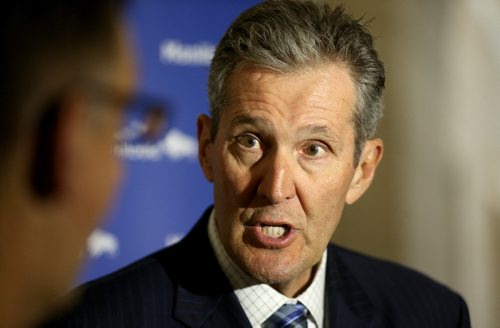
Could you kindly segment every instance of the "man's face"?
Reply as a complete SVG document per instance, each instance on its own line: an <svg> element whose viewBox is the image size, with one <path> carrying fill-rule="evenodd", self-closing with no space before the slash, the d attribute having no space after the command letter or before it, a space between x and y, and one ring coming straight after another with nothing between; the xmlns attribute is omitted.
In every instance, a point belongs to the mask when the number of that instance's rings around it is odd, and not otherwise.
<svg viewBox="0 0 500 328"><path fill-rule="evenodd" d="M127 32L124 28L120 36L120 41L116 58L113 66L103 74L98 82L102 84L107 97L101 103L91 104L89 110L91 116L88 124L89 165L92 169L86 182L81 181L94 190L87 190L87 196L93 203L89 205L89 209L94 209L96 213L88 213L93 220L93 229L103 217L104 212L108 207L116 186L120 178L121 164L119 159L113 150L124 119L124 107L135 88L135 68L130 45L127 38Z"/></svg>
<svg viewBox="0 0 500 328"><path fill-rule="evenodd" d="M69 285L82 261L81 253L85 250L86 240L89 235L102 221L109 206L121 176L121 164L119 159L113 151L117 133L120 128L124 112L123 107L129 95L133 92L135 80L135 73L130 46L125 38L125 31L120 30L123 34L116 55L113 59L113 64L102 70L95 80L95 86L83 92L84 98L80 107L82 115L71 121L76 122L68 133L70 139L67 163L64 179L69 186L64 189L65 196L63 203L72 219L62 218L54 229L54 240L59 244L58 249L53 252L60 255L54 261L51 274L58 277L60 286ZM103 98L95 97L99 93L105 94ZM62 249L59 245L66 245Z"/></svg>
<svg viewBox="0 0 500 328"><path fill-rule="evenodd" d="M346 199L349 203L359 196L349 195L356 169L353 164L354 150L354 132L352 118L355 101L354 85L348 70L332 63L291 74L284 74L261 68L247 67L232 74L229 80L228 103L221 116L216 137L213 142L207 142L206 138L211 122L207 116L199 119L200 145L200 158L206 177L214 183L215 215L222 242L230 257L247 273L258 280L270 284L285 295L294 296L310 281L313 266L318 263L339 221Z"/></svg>
<svg viewBox="0 0 500 328"><path fill-rule="evenodd" d="M59 297L72 286L78 270L81 266L87 238L91 232L102 220L113 195L120 177L120 161L113 152L116 134L121 125L124 101L133 90L135 81L133 61L130 47L125 37L125 31L120 29L116 37L121 36L117 53L110 54L109 65L101 69L102 65L95 68L95 81L83 85L79 84L73 87L62 96L59 102L61 108L57 120L55 138L52 145L55 159L53 169L53 189L48 197L40 197L19 183L22 192L13 193L12 199L16 199L14 203L23 205L22 220L16 220L16 227L9 236L12 242L4 241L5 245L14 245L16 253L26 255L8 257L7 265L14 270L26 273L23 280L19 279L32 294L28 299L33 302L31 310L37 314L26 314L26 318L38 317L48 309L67 299ZM28 156L18 155L19 162L31 167ZM110 93L109 101L100 101L96 94ZM26 152L30 152L31 148L22 144ZM25 180L24 170L18 176Z"/></svg>

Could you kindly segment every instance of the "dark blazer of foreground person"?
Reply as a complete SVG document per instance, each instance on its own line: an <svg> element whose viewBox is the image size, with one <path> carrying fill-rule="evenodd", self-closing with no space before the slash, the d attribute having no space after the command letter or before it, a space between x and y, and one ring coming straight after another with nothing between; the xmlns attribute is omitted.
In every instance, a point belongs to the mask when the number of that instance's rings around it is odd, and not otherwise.
<svg viewBox="0 0 500 328"><path fill-rule="evenodd" d="M189 234L179 243L144 258L119 271L84 285L82 299L72 311L56 323L49 324L48 327L218 327L251 327L214 254L207 235L207 225L211 207L205 213ZM460 296L423 275L398 265L369 257L329 244L326 277L326 327L406 327L470 327L467 307Z"/></svg>

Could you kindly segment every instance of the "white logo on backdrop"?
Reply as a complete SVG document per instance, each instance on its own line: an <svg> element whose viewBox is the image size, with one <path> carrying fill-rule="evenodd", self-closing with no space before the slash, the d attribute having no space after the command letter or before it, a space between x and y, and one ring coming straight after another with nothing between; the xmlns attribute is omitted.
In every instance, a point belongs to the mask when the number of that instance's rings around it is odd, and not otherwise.
<svg viewBox="0 0 500 328"><path fill-rule="evenodd" d="M211 62L215 49L215 45L212 43L207 41L203 41L196 43L189 44L183 43L177 40L167 39L160 44L159 51L160 62L184 66L209 66Z"/></svg>
<svg viewBox="0 0 500 328"><path fill-rule="evenodd" d="M173 160L190 159L196 159L197 155L197 139L174 128L169 131L164 137L157 142L153 143L126 143L116 146L115 151L123 158L131 160L154 161L158 161L165 157Z"/></svg>
<svg viewBox="0 0 500 328"><path fill-rule="evenodd" d="M87 250L91 258L97 258L102 256L106 254L110 257L114 257L118 254L119 250L119 244L118 240L116 236L108 232L104 231L100 229L95 229L92 233L87 240Z"/></svg>

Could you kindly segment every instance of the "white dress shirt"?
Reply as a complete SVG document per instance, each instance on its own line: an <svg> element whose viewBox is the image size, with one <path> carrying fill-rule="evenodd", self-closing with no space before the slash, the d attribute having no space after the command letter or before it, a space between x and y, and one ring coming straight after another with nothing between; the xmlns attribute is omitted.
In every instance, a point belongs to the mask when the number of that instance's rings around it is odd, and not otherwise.
<svg viewBox="0 0 500 328"><path fill-rule="evenodd" d="M225 250L221 243L219 233L215 219L215 210L213 210L210 217L208 227L208 233L209 239L217 259L223 271L231 284L240 303L253 328L265 328L264 322L285 303L294 304L298 302L302 303L308 309L308 327L317 328L323 327L324 307L324 295L326 267L326 260L327 250L325 250L312 282L303 293L296 298L289 298L283 295L268 285L257 281L245 273L234 263Z"/></svg>

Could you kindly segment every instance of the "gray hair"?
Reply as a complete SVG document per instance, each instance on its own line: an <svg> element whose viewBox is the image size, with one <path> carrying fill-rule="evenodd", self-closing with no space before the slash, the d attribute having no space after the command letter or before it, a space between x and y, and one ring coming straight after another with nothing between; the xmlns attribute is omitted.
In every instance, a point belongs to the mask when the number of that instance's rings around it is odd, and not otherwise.
<svg viewBox="0 0 500 328"><path fill-rule="evenodd" d="M269 0L257 5L242 13L226 32L216 48L210 70L208 85L208 91L213 121L211 135L212 140L215 139L221 114L226 104L226 94L228 77L233 72L248 64L264 67L285 73L293 72L308 67L334 62L345 64L349 69L355 84L356 102L353 118L355 133L355 145L354 164L357 165L365 141L373 138L378 124L383 114L382 96L385 80L384 67L373 45L373 39L365 25L345 13L342 7L332 7L325 3L321 4L310 1L288 0Z"/></svg>

